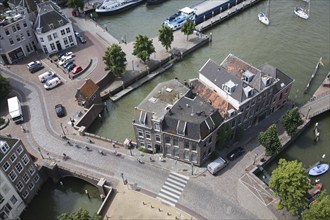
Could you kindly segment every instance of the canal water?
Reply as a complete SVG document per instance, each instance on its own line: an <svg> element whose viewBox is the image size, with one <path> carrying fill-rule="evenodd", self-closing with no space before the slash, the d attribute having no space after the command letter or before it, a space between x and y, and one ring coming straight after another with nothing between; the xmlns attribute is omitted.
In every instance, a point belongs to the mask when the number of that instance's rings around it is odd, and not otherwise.
<svg viewBox="0 0 330 220"><path fill-rule="evenodd" d="M80 208L84 208L90 212L88 213L94 213L90 215L92 215L97 212L102 202L100 198L98 189L92 185L82 180L75 178L65 178L61 180L63 184L57 183L53 183L53 181L49 180L44 184L38 194L20 217L23 220L56 220L59 215L65 212L71 212L76 210ZM90 198L85 194L85 190L88 190Z"/></svg>
<svg viewBox="0 0 330 220"><path fill-rule="evenodd" d="M181 80L198 77L198 71L207 60L211 59L219 63L230 53L234 54L249 63L257 67L265 63L271 64L287 74L295 80L291 95L291 99L300 105L309 99L324 79L329 71L330 47L329 43L330 23L330 0L311 1L310 19L306 20L294 16L293 9L297 6L304 6L306 2L299 0L280 0L271 2L270 11L270 25L266 26L260 23L257 18L257 14L261 11L266 11L267 1L263 1L255 6L219 25L207 31L206 35L212 32L213 39L212 44L204 47L184 58L182 62L178 63L170 70L115 103L108 101L107 103L110 110L102 121L96 121L90 129L91 132L120 141L124 141L126 137L134 139L132 123L134 109L158 83L177 77ZM160 5L152 7L142 5L127 12L118 15L98 18L99 24L105 26L110 33L119 39L124 38L128 41L133 41L138 34L144 34L151 38L157 36L160 27L165 18L173 14L182 7L196 4L201 1L177 0L170 0ZM329 144L330 122L330 114L326 113L314 120L320 123L321 140L316 144L313 140L312 126L303 133L291 147L280 156L289 159L298 159L307 167L320 159L322 155L326 154L325 162L330 163L330 148ZM309 89L307 95L303 93L306 85L309 80L320 57L323 57L324 66L321 66ZM330 171L321 178L330 193Z"/></svg>

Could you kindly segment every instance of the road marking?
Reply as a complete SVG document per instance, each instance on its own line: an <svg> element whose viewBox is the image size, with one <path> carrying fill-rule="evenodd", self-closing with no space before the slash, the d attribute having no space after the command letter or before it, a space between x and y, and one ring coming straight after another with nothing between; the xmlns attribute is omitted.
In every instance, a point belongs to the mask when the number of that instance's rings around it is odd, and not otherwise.
<svg viewBox="0 0 330 220"><path fill-rule="evenodd" d="M171 172L165 181L161 189L156 198L160 199L161 201L173 206L177 203L189 179L189 177L179 174L172 172Z"/></svg>

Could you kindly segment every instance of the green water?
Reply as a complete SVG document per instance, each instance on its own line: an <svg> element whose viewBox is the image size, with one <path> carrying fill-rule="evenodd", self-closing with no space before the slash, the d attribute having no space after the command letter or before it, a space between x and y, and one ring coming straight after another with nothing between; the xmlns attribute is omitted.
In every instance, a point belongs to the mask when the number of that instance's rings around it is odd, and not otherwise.
<svg viewBox="0 0 330 220"><path fill-rule="evenodd" d="M304 20L295 16L293 10L295 6L305 4L300 0L277 0L271 2L270 14L271 26L265 26L258 21L257 14L261 11L265 11L267 0L262 2L207 32L212 32L213 38L212 44L204 47L184 58L183 62L178 63L170 70L115 103L108 102L110 111L103 122L96 121L89 130L100 135L122 141L127 137L134 139L132 123L134 109L158 83L177 77L181 80L198 77L198 71L206 61L210 58L219 63L230 53L234 54L249 63L257 67L265 63L275 66L295 80L291 95L291 99L299 104L306 102L312 95L324 79L329 71L330 47L330 0L315 0L311 2L310 19ZM178 9L188 5L192 5L201 1L187 1L171 0L159 6L149 7L142 5L131 11L114 16L101 18L97 21L103 25L107 24L109 32L119 39L124 35L128 41L132 41L137 34L145 34L150 37L155 37L161 24L165 18L175 13ZM318 161L322 155L326 154L325 161L329 163L330 153L329 139L330 127L330 117L328 112L315 119L321 125L321 139L317 144L313 140L312 127L306 130L290 148L280 156L289 159L297 159L303 162L306 167ZM307 94L302 94L320 57L323 57L324 66L320 68ZM330 171L321 178L326 188L330 193Z"/></svg>
<svg viewBox="0 0 330 220"><path fill-rule="evenodd" d="M74 178L65 178L61 180L63 185L58 183L56 184L49 180L44 184L38 194L29 205L20 217L23 220L56 220L56 217L65 212L71 212L80 208L84 208L90 212L88 213L94 213L90 215L92 215L97 212L102 202L99 196L99 193L96 187L82 180ZM85 190L88 190L90 198L85 194Z"/></svg>

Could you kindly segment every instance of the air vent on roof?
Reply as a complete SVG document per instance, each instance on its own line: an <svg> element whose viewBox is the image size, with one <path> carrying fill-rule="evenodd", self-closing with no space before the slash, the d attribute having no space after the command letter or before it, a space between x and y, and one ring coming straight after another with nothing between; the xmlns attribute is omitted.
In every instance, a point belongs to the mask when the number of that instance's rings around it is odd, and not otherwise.
<svg viewBox="0 0 330 220"><path fill-rule="evenodd" d="M170 88L166 88L167 93L168 92L172 92L174 90Z"/></svg>

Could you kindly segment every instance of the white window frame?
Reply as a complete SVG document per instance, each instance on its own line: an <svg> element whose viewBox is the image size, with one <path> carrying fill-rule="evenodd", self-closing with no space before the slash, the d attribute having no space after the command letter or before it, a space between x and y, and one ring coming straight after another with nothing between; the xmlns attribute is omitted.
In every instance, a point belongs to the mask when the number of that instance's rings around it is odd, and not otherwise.
<svg viewBox="0 0 330 220"><path fill-rule="evenodd" d="M7 160L2 166L3 170L6 171L10 168L10 164ZM6 168L5 169L5 167L6 167Z"/></svg>
<svg viewBox="0 0 330 220"><path fill-rule="evenodd" d="M4 153L2 154L6 154L8 152L10 148L8 144L7 143L3 143L5 144L1 147L1 151Z"/></svg>
<svg viewBox="0 0 330 220"><path fill-rule="evenodd" d="M24 185L20 180L16 185L16 190L17 188L18 192L21 192L23 190L24 186Z"/></svg>
<svg viewBox="0 0 330 220"><path fill-rule="evenodd" d="M19 173L20 173L24 170L24 166L20 163L22 162L18 162L15 166L16 171Z"/></svg>
<svg viewBox="0 0 330 220"><path fill-rule="evenodd" d="M13 182L17 179L17 175L15 171L13 169L8 175L11 181ZM14 176L15 177L12 176L13 174Z"/></svg>
<svg viewBox="0 0 330 220"><path fill-rule="evenodd" d="M23 158L22 156L22 161L24 165L27 165L30 161L29 156L28 158L27 154L24 154Z"/></svg>
<svg viewBox="0 0 330 220"><path fill-rule="evenodd" d="M17 157L15 153L14 153L10 156L10 160L12 163L16 161Z"/></svg>

